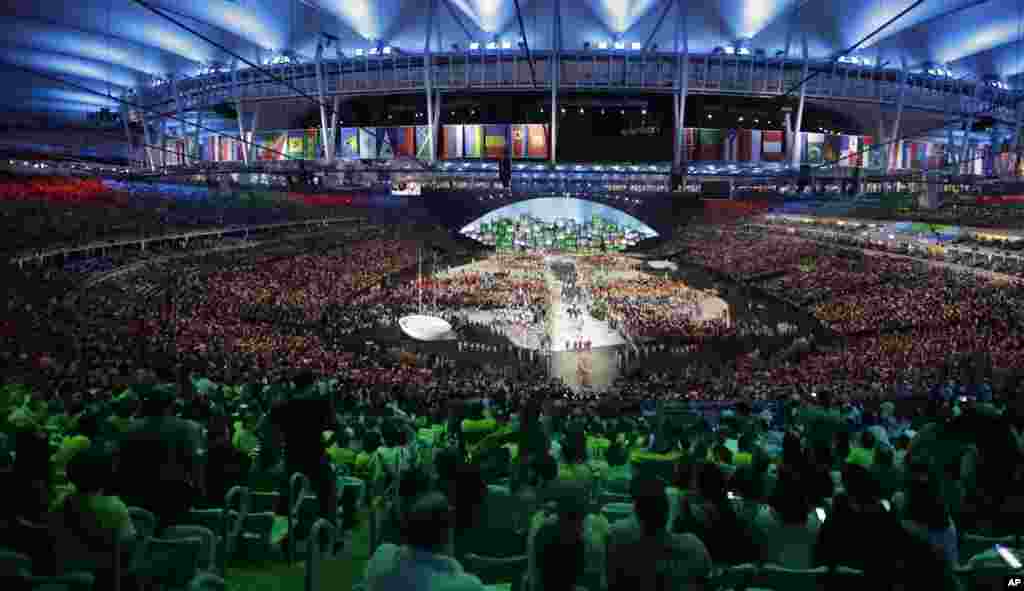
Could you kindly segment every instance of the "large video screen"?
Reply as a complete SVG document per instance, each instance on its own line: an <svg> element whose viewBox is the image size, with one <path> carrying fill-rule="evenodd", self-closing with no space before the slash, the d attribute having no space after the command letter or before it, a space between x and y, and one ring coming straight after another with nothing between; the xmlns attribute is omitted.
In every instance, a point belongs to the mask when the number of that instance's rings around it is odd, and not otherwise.
<svg viewBox="0 0 1024 591"><path fill-rule="evenodd" d="M573 252L600 251L621 251L642 241L657 236L655 231L635 218L619 210L601 204L579 199L551 198L538 198L509 205L491 212L468 225L460 231L464 235L501 250L522 249L541 249Z"/></svg>

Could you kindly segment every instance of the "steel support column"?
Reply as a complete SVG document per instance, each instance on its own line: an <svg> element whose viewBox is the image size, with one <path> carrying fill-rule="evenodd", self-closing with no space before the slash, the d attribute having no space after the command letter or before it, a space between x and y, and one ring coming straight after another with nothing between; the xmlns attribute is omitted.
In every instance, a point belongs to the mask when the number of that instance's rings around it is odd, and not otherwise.
<svg viewBox="0 0 1024 591"><path fill-rule="evenodd" d="M976 105L969 101L968 106L970 112L964 132L963 143L961 149L961 158L960 156L961 168L965 163L968 166L967 171L960 170L962 174L970 174L970 170L973 168L968 160L971 133L976 121ZM975 80L972 98L977 99L983 84Z"/></svg>
<svg viewBox="0 0 1024 591"><path fill-rule="evenodd" d="M561 44L560 11L561 0L555 0L553 4L552 41L551 75L549 82L551 86L551 116L550 139L550 161L553 166L557 161L557 136L558 114L558 92L560 73L560 54Z"/></svg>
<svg viewBox="0 0 1024 591"><path fill-rule="evenodd" d="M802 127L802 122L805 104L806 82L800 83L800 93L792 143L791 165L794 167L800 167L800 143L799 139ZM804 35L802 41L802 53L803 63L801 79L806 80L808 73L809 66L808 47L807 37Z"/></svg>
<svg viewBox="0 0 1024 591"><path fill-rule="evenodd" d="M173 75L169 77L175 106L175 116L180 118L183 114L182 105L180 98L180 94L177 87L177 76ZM182 162L178 165L186 165L188 162Z"/></svg>
<svg viewBox="0 0 1024 591"><path fill-rule="evenodd" d="M315 70L317 83L319 110L321 122L321 133L324 150L325 159L329 163L333 161L333 129L328 126L328 122L323 67L323 54L324 48L322 39L317 44L315 59Z"/></svg>
<svg viewBox="0 0 1024 591"><path fill-rule="evenodd" d="M955 142L953 124L954 119L952 115L953 102L951 97L946 93L944 104L944 120L946 124L946 161L944 165L952 164L955 160L953 152ZM949 81L947 78L947 81L951 82L955 89L955 81ZM955 120L959 121L959 117Z"/></svg>
<svg viewBox="0 0 1024 591"><path fill-rule="evenodd" d="M1010 175L1015 178L1019 175L1020 165L1020 137L1024 113L1024 103L1016 102L1015 123L1011 140L1011 149L1013 156L1011 160L1013 168Z"/></svg>
<svg viewBox="0 0 1024 591"><path fill-rule="evenodd" d="M134 144L129 123L130 111L127 105L128 92L126 91L122 93L122 103L121 110L123 126L128 144L129 154L131 154Z"/></svg>
<svg viewBox="0 0 1024 591"><path fill-rule="evenodd" d="M1002 165L998 150L1001 145L999 129L997 125L993 124L990 130L990 149L992 156L992 169L991 173L997 176L1002 176L1001 164Z"/></svg>
<svg viewBox="0 0 1024 591"><path fill-rule="evenodd" d="M686 100L688 95L689 71L688 31L685 9L681 0L677 0L677 9L679 13L677 19L675 51L677 62L677 77L679 81L675 95L674 166L677 173L682 173L686 153L685 122L685 112ZM678 44L681 30L682 40L682 55L680 58Z"/></svg>
<svg viewBox="0 0 1024 591"><path fill-rule="evenodd" d="M905 102L907 83L907 70L905 58L901 64L901 69L899 73L899 83L900 87L897 102L897 109L896 118L894 122L889 141L889 150L892 157L887 161L887 171L892 171L895 165L900 163L902 141L900 138L902 118Z"/></svg>
<svg viewBox="0 0 1024 591"><path fill-rule="evenodd" d="M261 107L261 103L256 102L253 106L253 115L249 143L247 147L249 154L249 163L255 163L259 156L256 150L256 134L258 127L258 120Z"/></svg>
<svg viewBox="0 0 1024 591"><path fill-rule="evenodd" d="M196 162L200 164L203 160L203 154L202 147L200 143L200 129L202 125L202 114L201 105L197 105L196 118L196 126L194 134L194 145L196 149Z"/></svg>
<svg viewBox="0 0 1024 591"><path fill-rule="evenodd" d="M232 63L232 80L233 90L232 94L235 100L239 134L239 138L242 142L242 150L243 162L247 167L249 164L249 151L244 123L244 115L243 102L241 98L241 89L238 79L238 62L237 60Z"/></svg>
<svg viewBox="0 0 1024 591"><path fill-rule="evenodd" d="M430 150L427 157L428 162L433 163L437 154L435 116L433 96L433 87L431 43L433 35L436 0L430 0L429 5L427 32L424 50L424 80L426 99L427 118Z"/></svg>
<svg viewBox="0 0 1024 591"><path fill-rule="evenodd" d="M442 95L439 89L434 91L433 106L434 109L433 124L431 131L432 142L436 142L440 136L439 132L442 119ZM431 145L433 146L432 157L436 159L436 155L438 152L438 148L435 143Z"/></svg>
<svg viewBox="0 0 1024 591"><path fill-rule="evenodd" d="M167 167L165 144L166 128L167 118L161 118L158 130L158 139L157 146L159 159L161 168L165 168Z"/></svg>
<svg viewBox="0 0 1024 591"><path fill-rule="evenodd" d="M145 111L142 111L142 122L144 134L144 143L145 141L144 151L146 158L151 170L155 172L156 170L156 163L153 152L152 134L149 128L149 123L145 114Z"/></svg>

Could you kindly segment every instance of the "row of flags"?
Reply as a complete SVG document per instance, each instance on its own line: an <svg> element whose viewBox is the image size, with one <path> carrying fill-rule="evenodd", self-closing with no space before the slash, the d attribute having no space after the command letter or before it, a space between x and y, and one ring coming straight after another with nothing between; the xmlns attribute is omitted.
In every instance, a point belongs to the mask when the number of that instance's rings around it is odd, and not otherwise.
<svg viewBox="0 0 1024 591"><path fill-rule="evenodd" d="M887 155L893 168L923 170L942 168L949 162L948 156L960 156L959 148L948 155L945 143L921 141L902 141L899 147L876 148L873 136L839 135L807 132L791 135L779 130L685 128L685 161L768 162L786 162L790 142L795 140L802 164L817 165L833 162L839 167L858 168L881 168ZM442 159L528 159L545 160L550 158L550 130L547 124L490 124L486 125L443 125L439 127L438 156ZM336 156L342 160L408 158L427 159L431 151L428 126L400 126L396 127L339 128L336 140ZM254 150L256 160L317 159L324 157L324 146L319 129L312 129L247 133L245 139L260 146ZM200 138L198 150L193 136L166 139L163 155L168 165L179 165L200 155L204 161L242 161L247 144L233 137L209 135ZM960 171L966 174L1000 174L1013 164L1008 144L971 146ZM621 160L629 160L629 154L621 154Z"/></svg>

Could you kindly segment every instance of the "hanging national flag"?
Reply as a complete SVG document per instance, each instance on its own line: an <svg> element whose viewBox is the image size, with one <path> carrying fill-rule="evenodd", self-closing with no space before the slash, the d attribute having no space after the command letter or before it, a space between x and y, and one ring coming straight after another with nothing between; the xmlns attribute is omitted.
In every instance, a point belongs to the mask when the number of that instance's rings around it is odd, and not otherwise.
<svg viewBox="0 0 1024 591"><path fill-rule="evenodd" d="M359 128L358 132L359 142L359 159L376 159L378 156L378 142L375 128Z"/></svg>
<svg viewBox="0 0 1024 591"><path fill-rule="evenodd" d="M527 124L528 152L528 157L532 159L549 159L548 125L543 124Z"/></svg>
<svg viewBox="0 0 1024 591"><path fill-rule="evenodd" d="M824 161L824 153L825 135L821 133L805 133L800 133L802 142L802 152L803 156L802 161L808 164L822 164Z"/></svg>
<svg viewBox="0 0 1024 591"><path fill-rule="evenodd" d="M349 160L359 158L359 147L358 128L341 128L339 135L339 141L338 158Z"/></svg>
<svg viewBox="0 0 1024 591"><path fill-rule="evenodd" d="M701 128L698 133L699 137L698 146L698 160L705 161L721 161L723 158L723 142L722 131L718 129L711 129Z"/></svg>
<svg viewBox="0 0 1024 591"><path fill-rule="evenodd" d="M485 156L490 159L504 159L506 156L508 125L486 125L484 128Z"/></svg>
<svg viewBox="0 0 1024 591"><path fill-rule="evenodd" d="M458 159L463 158L463 125L445 125L442 127L443 137L442 145L443 147L443 159Z"/></svg>
<svg viewBox="0 0 1024 591"><path fill-rule="evenodd" d="M829 134L825 136L825 141L823 145L823 163L837 163L842 153L841 141L842 135Z"/></svg>
<svg viewBox="0 0 1024 591"><path fill-rule="evenodd" d="M762 160L768 162L778 162L784 160L784 151L785 135L783 131L779 130L764 130L761 134L762 139L761 156Z"/></svg>
<svg viewBox="0 0 1024 591"><path fill-rule="evenodd" d="M416 144L416 157L420 159L428 159L431 154L430 129L429 126L417 126L415 132L416 130L415 146Z"/></svg>
<svg viewBox="0 0 1024 591"><path fill-rule="evenodd" d="M737 161L738 157L738 133L736 129L730 129L727 131L724 149L724 160L731 162Z"/></svg>

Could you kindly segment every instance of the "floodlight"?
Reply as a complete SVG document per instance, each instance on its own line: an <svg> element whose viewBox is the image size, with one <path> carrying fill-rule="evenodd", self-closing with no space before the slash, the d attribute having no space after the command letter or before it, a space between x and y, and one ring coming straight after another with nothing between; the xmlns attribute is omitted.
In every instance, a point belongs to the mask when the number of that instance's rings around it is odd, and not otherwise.
<svg viewBox="0 0 1024 591"><path fill-rule="evenodd" d="M386 46L382 49L382 53L386 55L390 55L392 53L392 49L390 46Z"/></svg>
<svg viewBox="0 0 1024 591"><path fill-rule="evenodd" d="M469 48L472 51L476 51L480 49L480 44L477 42L474 42L470 43Z"/></svg>
<svg viewBox="0 0 1024 591"><path fill-rule="evenodd" d="M374 48L372 48L368 50L368 55L377 55L378 53L378 49Z"/></svg>
<svg viewBox="0 0 1024 591"><path fill-rule="evenodd" d="M490 42L486 44L486 48L489 50L495 50L498 48L498 44L495 42Z"/></svg>
<svg viewBox="0 0 1024 591"><path fill-rule="evenodd" d="M598 49L603 50L607 50L609 47L609 43L605 41L603 41L598 43Z"/></svg>
<svg viewBox="0 0 1024 591"><path fill-rule="evenodd" d="M354 53L355 53L356 56L363 56L364 54L364 50L362 49L356 49Z"/></svg>
<svg viewBox="0 0 1024 591"><path fill-rule="evenodd" d="M631 43L631 49L635 51L638 51L642 49L642 44L638 42L635 42Z"/></svg>
<svg viewBox="0 0 1024 591"><path fill-rule="evenodd" d="M614 43L614 48L618 50L622 50L625 49L625 43L620 41L618 41Z"/></svg>
<svg viewBox="0 0 1024 591"><path fill-rule="evenodd" d="M506 50L511 49L512 45L510 41L505 41L503 42L502 43L502 49Z"/></svg>

